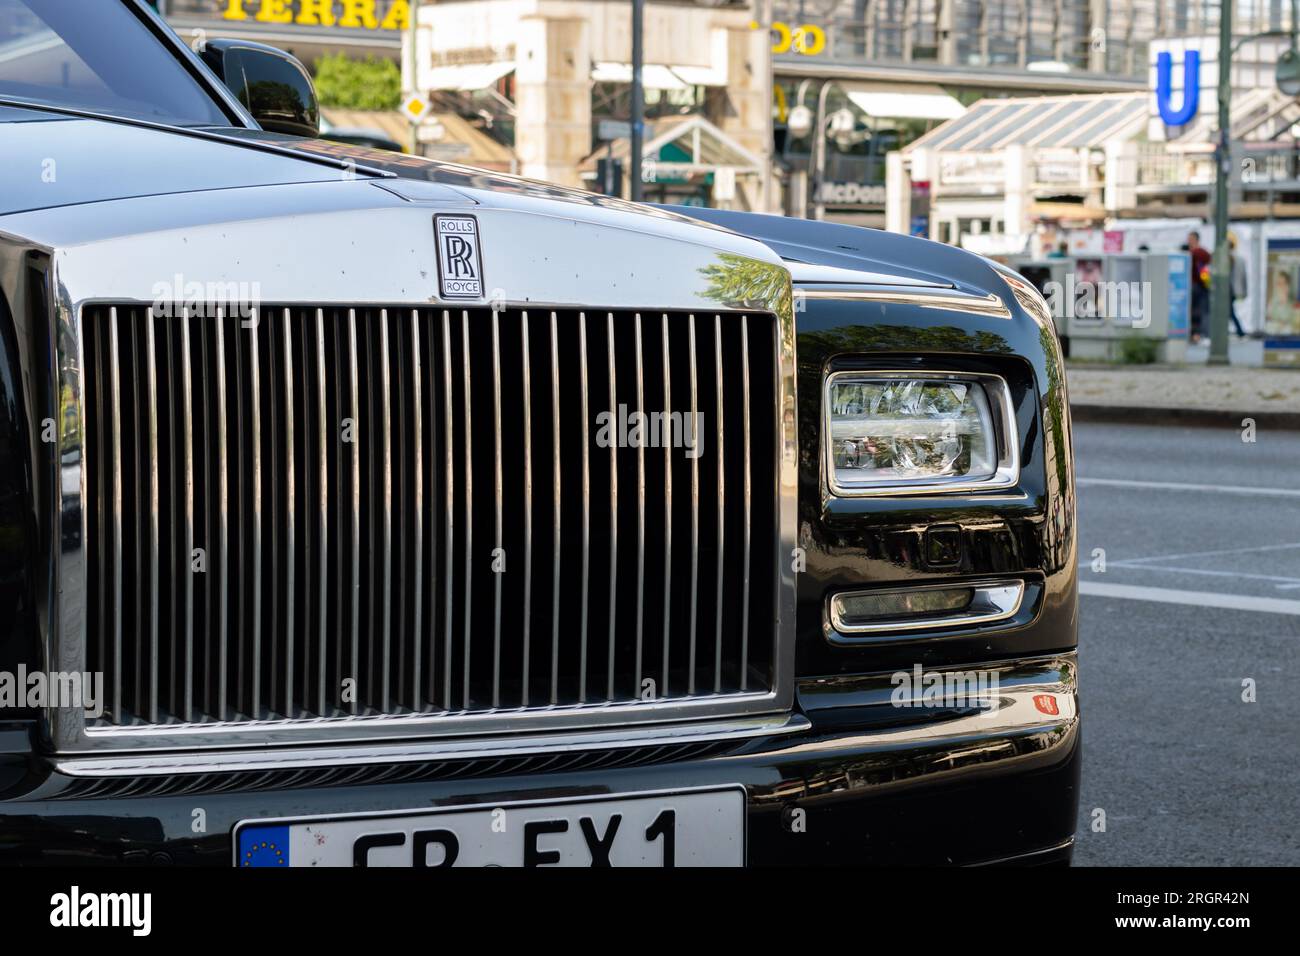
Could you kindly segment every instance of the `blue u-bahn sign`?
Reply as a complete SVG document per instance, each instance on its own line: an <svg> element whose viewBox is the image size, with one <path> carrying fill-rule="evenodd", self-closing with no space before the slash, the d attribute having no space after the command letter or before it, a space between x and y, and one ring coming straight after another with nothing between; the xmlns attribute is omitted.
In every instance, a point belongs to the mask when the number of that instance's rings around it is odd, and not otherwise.
<svg viewBox="0 0 1300 956"><path fill-rule="evenodd" d="M1183 68L1182 102L1177 110L1172 105L1172 55L1168 52L1158 52L1156 66L1156 96L1158 109L1162 120L1168 126L1183 126L1197 114L1199 98L1200 53L1196 50L1187 50L1184 55Z"/></svg>

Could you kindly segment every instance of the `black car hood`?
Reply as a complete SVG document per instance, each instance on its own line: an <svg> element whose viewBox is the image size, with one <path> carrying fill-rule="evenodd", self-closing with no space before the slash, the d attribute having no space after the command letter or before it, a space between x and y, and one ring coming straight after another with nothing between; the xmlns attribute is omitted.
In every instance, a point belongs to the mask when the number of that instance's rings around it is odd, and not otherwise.
<svg viewBox="0 0 1300 956"><path fill-rule="evenodd" d="M350 174L336 165L227 143L215 138L135 124L0 106L0 215L44 208L137 197L254 186L341 180Z"/></svg>

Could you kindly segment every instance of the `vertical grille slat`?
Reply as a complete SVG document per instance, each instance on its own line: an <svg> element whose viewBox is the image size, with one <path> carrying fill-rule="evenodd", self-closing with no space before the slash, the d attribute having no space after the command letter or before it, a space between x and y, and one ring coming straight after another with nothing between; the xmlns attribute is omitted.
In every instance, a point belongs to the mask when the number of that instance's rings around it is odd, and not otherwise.
<svg viewBox="0 0 1300 956"><path fill-rule="evenodd" d="M316 713L326 713L326 664L329 652L327 626L328 576L329 514L327 438L326 375L324 316L323 309L316 309L316 364L315 368L317 409L317 438L319 494L317 504L318 527L317 586L319 590L318 603L317 698Z"/></svg>
<svg viewBox="0 0 1300 956"><path fill-rule="evenodd" d="M410 374L411 378L409 410L412 417L411 428L412 440L412 498L411 502L413 542L413 570L408 582L412 592L412 624L409 632L411 651L411 708L419 709L421 696L423 633L423 551L424 546L423 503L424 471L422 449L423 444L421 392L420 322L418 310L412 309L410 318L411 356Z"/></svg>
<svg viewBox="0 0 1300 956"><path fill-rule="evenodd" d="M354 683L348 710L354 714L359 710L359 696L354 687L360 676L360 612L362 591L360 560L361 530L361 472L359 439L356 430L361 423L356 311L350 308L348 315L348 362L349 408L352 427L351 440L348 444L348 456L350 460L350 481L351 509L349 529L351 550L349 583L350 599L349 662L345 677Z"/></svg>
<svg viewBox="0 0 1300 956"><path fill-rule="evenodd" d="M183 720L192 720L193 708L194 627L193 617L195 573L193 569L194 524L193 414L190 330L191 318L187 310L181 317L181 379L182 383L183 463L185 516L183 557L184 563L184 641L181 699L183 703L180 715Z"/></svg>
<svg viewBox="0 0 1300 956"><path fill-rule="evenodd" d="M608 495L609 505L609 571L607 684L606 697L613 700L615 694L616 639L617 635L618 531L618 443L611 440ZM617 373L614 338L614 315L607 312L606 332L609 392L608 411L616 423L618 416L618 400L616 391Z"/></svg>
<svg viewBox="0 0 1300 956"><path fill-rule="evenodd" d="M561 454L561 416L559 366L558 321L556 313L553 309L550 313L550 374L552 417L552 517L553 562L552 575L552 623L549 703L553 705L558 704L559 682L560 620L562 543Z"/></svg>
<svg viewBox="0 0 1300 956"><path fill-rule="evenodd" d="M578 321L580 370L579 379L581 413L579 421L581 456L581 567L580 624L579 703L586 703L588 660L588 634L590 599L589 577L590 571L590 521L591 503L590 434L589 384L587 334L587 318L585 313L579 313Z"/></svg>
<svg viewBox="0 0 1300 956"><path fill-rule="evenodd" d="M112 571L113 581L111 598L114 611L112 642L113 711L115 723L122 724L123 684L122 675L123 657L122 584L122 527L123 507L122 484L121 401L119 328L118 309L112 308L110 312L110 337L109 360L113 459L115 464L112 471L113 487L112 520L113 554Z"/></svg>
<svg viewBox="0 0 1300 956"><path fill-rule="evenodd" d="M442 708L452 710L453 607L454 575L452 566L454 519L454 450L450 310L442 310L442 357L444 461L444 504L443 541L444 593L443 623L444 643Z"/></svg>
<svg viewBox="0 0 1300 956"><path fill-rule="evenodd" d="M382 565L382 587L379 593L382 621L380 625L381 647L379 678L381 710L389 711L391 698L390 689L392 629L392 447L391 443L392 429L390 386L390 360L387 310L381 310L379 316L379 353L380 415L379 430L382 453L380 463L382 484L379 490L382 512L380 561Z"/></svg>
<svg viewBox="0 0 1300 956"><path fill-rule="evenodd" d="M664 460L663 483L664 492L663 551L663 623L662 646L662 674L659 695L666 697L670 695L670 679L673 588L673 449L670 443L665 443L663 448ZM662 316L661 335L663 410L666 421L671 421L672 403L672 385L670 352L669 315L665 312Z"/></svg>
<svg viewBox="0 0 1300 956"><path fill-rule="evenodd" d="M690 578L689 651L687 675L687 694L694 695L696 688L696 663L698 616L699 540L700 489L699 474L699 455L691 459L690 470L691 480L690 503L691 567ZM690 415L693 430L698 422L698 372L695 315L690 315L688 324L689 348L688 352L689 374ZM697 444L701 441L701 435L695 434L694 439Z"/></svg>
<svg viewBox="0 0 1300 956"><path fill-rule="evenodd" d="M715 634L714 693L720 693L722 688L723 633L725 550L726 515L725 510L725 428L724 423L726 404L724 392L723 346L721 315L714 315L714 337L716 402L715 409L717 417L716 436L717 446L716 493L717 497L715 608Z"/></svg>
<svg viewBox="0 0 1300 956"><path fill-rule="evenodd" d="M89 306L85 316L87 471L87 664L105 672L110 696L101 725L120 728L253 721L259 726L345 716L425 715L436 724L478 716L638 703L655 702L770 692L775 687L778 641L767 588L753 587L753 571L778 561L778 382L765 369L780 368L774 317L646 311L266 306L250 314L206 305L175 319L156 309L125 305Z"/></svg>
<svg viewBox="0 0 1300 956"><path fill-rule="evenodd" d="M741 640L739 686L743 692L748 686L748 651L749 647L750 595L752 488L751 464L749 331L748 316L742 316L740 320L741 342L741 373L742 383L741 400L743 460L742 492L743 498L743 520L742 525L743 545L741 621Z"/></svg>
<svg viewBox="0 0 1300 956"><path fill-rule="evenodd" d="M522 406L522 422L523 436L522 455L524 500L523 505L523 577L521 687L521 706L526 707L529 702L530 646L532 605L532 517L533 499L531 404L531 373L528 311L523 311L521 318L521 351L522 373L521 390L523 399Z"/></svg>
<svg viewBox="0 0 1300 956"><path fill-rule="evenodd" d="M150 723L158 723L159 667L159 485L157 368L155 320L152 307L145 314L146 350L147 429L149 456L149 509L148 513L149 533L149 604L148 711Z"/></svg>
<svg viewBox="0 0 1300 956"><path fill-rule="evenodd" d="M286 639L282 642L284 651L283 678L283 702L280 711L287 717L293 717L295 667L294 663L296 638L295 621L296 591L296 480L294 456L295 424L293 357L290 308L283 309L283 330L281 360L284 406L283 412L285 460L284 483L285 506L283 515L285 522L285 545L283 551L285 566L285 584L281 603L284 609Z"/></svg>
<svg viewBox="0 0 1300 956"><path fill-rule="evenodd" d="M244 705L244 712L251 718L258 717L262 708L261 687L262 657L262 597L263 593L262 566L262 525L263 521L261 447L261 413L260 390L261 366L259 344L262 315L254 309L251 316L252 326L248 335L250 407L251 509L251 544L252 554L251 585L252 595L251 602L248 697Z"/></svg>
<svg viewBox="0 0 1300 956"><path fill-rule="evenodd" d="M646 535L646 474L645 447L643 442L637 449L637 558L636 589L637 595L635 624L636 640L635 644L633 694L639 694L642 678L642 661L644 641L644 603ZM642 329L642 317L638 311L634 318L636 412L643 414L646 410L644 391Z"/></svg>
<svg viewBox="0 0 1300 956"><path fill-rule="evenodd" d="M224 332L225 317L224 310L218 308L215 326L215 361L216 405L213 411L217 440L217 465L218 485L215 505L218 525L217 549L219 557L217 568L217 614L216 703L211 705L219 721L227 718L228 623L228 515L228 489L226 371Z"/></svg>
<svg viewBox="0 0 1300 956"><path fill-rule="evenodd" d="M472 425L471 366L470 359L469 310L462 310L462 372L463 394L462 427L464 458L464 513L466 517L464 525L464 555L463 654L462 698L464 710L469 710L471 705L470 689L472 632L473 532L472 508L473 504L473 471L471 441Z"/></svg>
<svg viewBox="0 0 1300 956"><path fill-rule="evenodd" d="M495 307L492 311L491 325L493 414L493 471L494 541L492 557L495 562L502 553L503 539L503 471L501 430L502 426L501 407L502 399L500 329L499 312ZM493 621L491 707L500 708L500 683L502 640L502 606L503 574L493 564Z"/></svg>

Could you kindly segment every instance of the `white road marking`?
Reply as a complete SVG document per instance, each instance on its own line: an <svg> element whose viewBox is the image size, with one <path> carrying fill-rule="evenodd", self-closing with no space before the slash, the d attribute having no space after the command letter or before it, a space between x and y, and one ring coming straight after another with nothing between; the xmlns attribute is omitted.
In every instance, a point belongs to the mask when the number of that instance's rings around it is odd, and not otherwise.
<svg viewBox="0 0 1300 956"><path fill-rule="evenodd" d="M1300 601L1277 598L1114 584L1082 580L1079 584L1079 593L1087 595L1154 602L1300 616Z"/></svg>
<svg viewBox="0 0 1300 956"><path fill-rule="evenodd" d="M1300 542L1227 549L1222 549L1185 553L1122 559L1122 563L1127 565L1150 561L1166 561L1215 556L1234 555L1282 550L1300 549Z"/></svg>
<svg viewBox="0 0 1300 956"><path fill-rule="evenodd" d="M1290 488L1274 488L1233 485L1220 485L1122 479L1092 478L1078 477L1075 482L1080 485L1092 485L1154 490L1184 491L1271 497L1300 497L1300 489Z"/></svg>
<svg viewBox="0 0 1300 956"><path fill-rule="evenodd" d="M1183 574L1257 580L1273 582L1282 582L1281 586L1300 586L1300 578L1230 571L1222 571L1147 564L1139 564L1128 562L1112 562L1107 567L1131 570L1148 570Z"/></svg>

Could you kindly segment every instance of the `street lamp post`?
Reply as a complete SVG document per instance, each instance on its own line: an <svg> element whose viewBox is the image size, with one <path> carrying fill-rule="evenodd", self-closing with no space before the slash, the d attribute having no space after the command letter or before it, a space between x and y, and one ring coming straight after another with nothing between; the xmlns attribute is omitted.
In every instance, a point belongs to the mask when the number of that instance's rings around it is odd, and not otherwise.
<svg viewBox="0 0 1300 956"><path fill-rule="evenodd" d="M814 123L814 138L813 215L814 220L823 220L825 216L825 184L826 154L826 107L827 97L832 81L826 79L820 87L816 115Z"/></svg>
<svg viewBox="0 0 1300 956"><path fill-rule="evenodd" d="M408 30L405 38L407 43L407 50L411 71L410 79L412 92L418 90L419 65L417 59L417 29L419 6L419 0L415 0L410 6L410 12L408 18ZM412 122L409 129L408 146L411 154L416 155L420 154L419 141L419 122Z"/></svg>
<svg viewBox="0 0 1300 956"><path fill-rule="evenodd" d="M644 0L632 0L632 73L630 119L630 194L632 201L641 201L643 197L642 162L644 112L643 87L642 83L644 46L643 39Z"/></svg>
<svg viewBox="0 0 1300 956"><path fill-rule="evenodd" d="M1218 133L1215 148L1215 244L1211 265L1211 314L1210 329L1211 345L1208 365L1227 365L1229 361L1228 330L1231 305L1231 260L1228 245L1229 189L1232 166L1230 125L1233 0L1221 0L1219 51L1218 112Z"/></svg>

